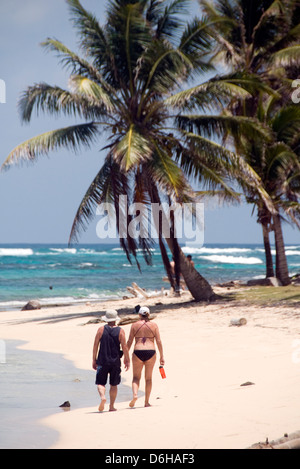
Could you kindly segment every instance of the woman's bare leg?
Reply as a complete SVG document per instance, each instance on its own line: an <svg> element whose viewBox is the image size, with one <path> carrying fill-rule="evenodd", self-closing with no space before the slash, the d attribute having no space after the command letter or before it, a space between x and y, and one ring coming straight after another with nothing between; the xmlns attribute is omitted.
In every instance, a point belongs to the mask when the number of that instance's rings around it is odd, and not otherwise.
<svg viewBox="0 0 300 469"><path fill-rule="evenodd" d="M132 356L133 375L132 386L133 398L129 405L129 406L133 408L134 407L138 397L138 392L140 383L141 375L144 364L141 360L140 361L134 353Z"/></svg>
<svg viewBox="0 0 300 469"><path fill-rule="evenodd" d="M150 405L149 400L152 389L152 378L153 370L156 360L156 353L152 358L145 362L145 407L149 407Z"/></svg>

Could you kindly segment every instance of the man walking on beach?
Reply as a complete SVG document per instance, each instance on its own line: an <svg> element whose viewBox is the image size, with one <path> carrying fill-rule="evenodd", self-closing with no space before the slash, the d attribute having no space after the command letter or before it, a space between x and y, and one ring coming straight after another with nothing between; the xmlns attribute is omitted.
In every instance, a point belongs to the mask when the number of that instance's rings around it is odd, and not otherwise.
<svg viewBox="0 0 300 469"><path fill-rule="evenodd" d="M96 383L101 400L99 410L101 413L104 409L106 401L105 392L105 388L108 378L108 374L110 377L110 402L109 411L116 411L114 405L117 395L117 387L121 381L121 357L122 353L120 349L120 344L124 355L124 364L126 372L129 368L130 364L130 359L124 330L116 326L116 321L120 319L116 310L109 310L103 318L107 323L106 325L99 328L95 338L93 350L93 369L97 370L96 379Z"/></svg>

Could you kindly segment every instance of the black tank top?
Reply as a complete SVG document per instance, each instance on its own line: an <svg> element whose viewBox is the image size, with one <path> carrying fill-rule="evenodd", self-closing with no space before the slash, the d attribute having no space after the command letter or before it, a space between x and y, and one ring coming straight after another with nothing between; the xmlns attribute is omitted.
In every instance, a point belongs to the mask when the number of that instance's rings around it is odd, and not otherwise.
<svg viewBox="0 0 300 469"><path fill-rule="evenodd" d="M119 336L121 328L119 327L112 327L105 325L103 333L101 339L100 344L100 348L97 361L97 365L116 366L121 366L120 353L120 345Z"/></svg>

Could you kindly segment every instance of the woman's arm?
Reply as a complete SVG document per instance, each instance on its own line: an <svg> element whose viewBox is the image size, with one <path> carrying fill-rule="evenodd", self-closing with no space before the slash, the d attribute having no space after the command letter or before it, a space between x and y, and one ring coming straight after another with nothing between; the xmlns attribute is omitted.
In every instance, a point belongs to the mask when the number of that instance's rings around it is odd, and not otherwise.
<svg viewBox="0 0 300 469"><path fill-rule="evenodd" d="M130 331L129 337L127 343L127 347L129 352L131 346L134 339L134 325L132 324Z"/></svg>
<svg viewBox="0 0 300 469"><path fill-rule="evenodd" d="M164 357L163 354L163 347L162 343L158 326L156 324L155 337L156 342L160 355L160 364L162 367L165 363Z"/></svg>

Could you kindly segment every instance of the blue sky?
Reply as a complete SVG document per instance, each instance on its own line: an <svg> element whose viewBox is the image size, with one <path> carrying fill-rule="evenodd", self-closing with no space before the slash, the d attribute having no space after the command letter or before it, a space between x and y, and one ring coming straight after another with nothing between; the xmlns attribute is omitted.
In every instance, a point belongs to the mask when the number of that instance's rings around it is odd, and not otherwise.
<svg viewBox="0 0 300 469"><path fill-rule="evenodd" d="M72 124L74 120L63 118L54 118L42 115L33 118L30 124L22 124L17 111L17 102L22 92L30 85L45 81L52 85L67 87L68 75L59 65L55 54L46 53L39 44L48 37L54 37L60 40L73 50L77 50L75 32L71 24L67 3L63 0L0 0L0 78L6 82L6 104L0 104L0 164L2 164L11 150L20 143L43 132ZM14 166L9 171L0 173L0 244L9 243L67 243L73 219L83 195L101 166L105 155L98 150L105 145L105 141L92 149L76 155L64 150L52 153L47 157L42 157L33 165ZM237 207L220 207L214 202L205 205L205 243L262 243L261 229L252 213L252 207L244 205ZM82 0L82 4L99 18L100 22L104 21L106 0ZM97 218L79 240L83 243L97 243L96 226ZM287 244L299 243L299 231L285 224L284 229L285 240ZM197 8L196 0L193 9Z"/></svg>

